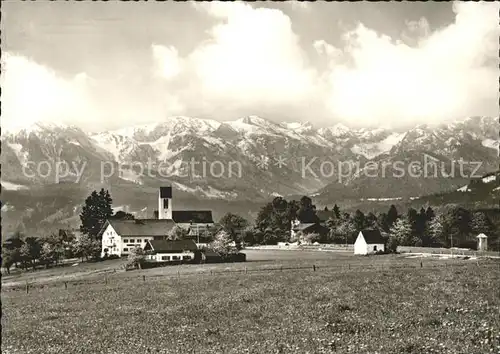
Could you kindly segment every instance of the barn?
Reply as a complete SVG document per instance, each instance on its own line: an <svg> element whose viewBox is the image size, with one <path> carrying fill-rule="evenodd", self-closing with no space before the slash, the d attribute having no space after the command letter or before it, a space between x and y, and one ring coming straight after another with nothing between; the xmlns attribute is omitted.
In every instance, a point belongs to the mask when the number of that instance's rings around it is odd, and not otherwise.
<svg viewBox="0 0 500 354"><path fill-rule="evenodd" d="M366 229L361 231L360 231L354 244L354 254L359 255L363 255L372 254L376 253L380 251L385 251L385 242L379 230L373 229Z"/></svg>

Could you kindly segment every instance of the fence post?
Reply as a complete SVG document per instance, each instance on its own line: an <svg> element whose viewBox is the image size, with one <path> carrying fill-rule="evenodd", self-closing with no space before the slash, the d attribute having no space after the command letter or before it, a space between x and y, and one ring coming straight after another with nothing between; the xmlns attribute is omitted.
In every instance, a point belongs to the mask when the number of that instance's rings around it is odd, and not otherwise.
<svg viewBox="0 0 500 354"><path fill-rule="evenodd" d="M105 284L109 284L108 283L107 275L104 276L105 280Z"/></svg>
<svg viewBox="0 0 500 354"><path fill-rule="evenodd" d="M143 282L145 282L145 275L143 275L142 278L143 278Z"/></svg>
<svg viewBox="0 0 500 354"><path fill-rule="evenodd" d="M65 280L64 284L65 286L65 290L67 290L67 283Z"/></svg>
<svg viewBox="0 0 500 354"><path fill-rule="evenodd" d="M313 271L316 271L316 267L313 263Z"/></svg>
<svg viewBox="0 0 500 354"><path fill-rule="evenodd" d="M181 272L177 271L177 277L180 278L180 273Z"/></svg>
<svg viewBox="0 0 500 354"><path fill-rule="evenodd" d="M245 267L245 274L247 274L247 267Z"/></svg>
<svg viewBox="0 0 500 354"><path fill-rule="evenodd" d="M280 270L282 273L283 269L283 266L280 266Z"/></svg>
<svg viewBox="0 0 500 354"><path fill-rule="evenodd" d="M213 271L211 269L210 271L210 275L213 275Z"/></svg>
<svg viewBox="0 0 500 354"><path fill-rule="evenodd" d="M420 266L422 269L423 265L422 261L420 261L420 262Z"/></svg>
<svg viewBox="0 0 500 354"><path fill-rule="evenodd" d="M29 291L29 285L27 279L26 281L26 292L28 295Z"/></svg>

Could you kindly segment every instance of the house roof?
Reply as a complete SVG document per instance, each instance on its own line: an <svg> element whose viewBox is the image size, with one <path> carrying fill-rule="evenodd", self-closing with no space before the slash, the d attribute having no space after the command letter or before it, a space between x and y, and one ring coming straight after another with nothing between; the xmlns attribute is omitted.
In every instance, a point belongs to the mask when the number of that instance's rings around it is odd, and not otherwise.
<svg viewBox="0 0 500 354"><path fill-rule="evenodd" d="M316 223L301 223L299 224L294 226L293 229L295 231L302 231L307 229L312 226L317 225Z"/></svg>
<svg viewBox="0 0 500 354"><path fill-rule="evenodd" d="M150 240L144 249L149 249L151 246L151 249L158 253L166 252L185 251L194 251L198 250L198 248L193 240L185 239L181 240ZM148 246L149 243L149 248Z"/></svg>
<svg viewBox="0 0 500 354"><path fill-rule="evenodd" d="M172 187L170 186L168 187L160 187L160 198L172 198Z"/></svg>
<svg viewBox="0 0 500 354"><path fill-rule="evenodd" d="M212 211L208 210L179 210L177 211L172 211L172 219L177 223L201 223L208 224L213 223Z"/></svg>
<svg viewBox="0 0 500 354"><path fill-rule="evenodd" d="M108 225L111 225L118 235L123 237L128 236L163 236L167 235L170 230L175 226L175 222L171 220L155 219L140 219L136 220L108 220L100 232L102 233Z"/></svg>
<svg viewBox="0 0 500 354"><path fill-rule="evenodd" d="M366 229L361 231L366 243L369 244L383 244L384 240L379 230L377 229Z"/></svg>

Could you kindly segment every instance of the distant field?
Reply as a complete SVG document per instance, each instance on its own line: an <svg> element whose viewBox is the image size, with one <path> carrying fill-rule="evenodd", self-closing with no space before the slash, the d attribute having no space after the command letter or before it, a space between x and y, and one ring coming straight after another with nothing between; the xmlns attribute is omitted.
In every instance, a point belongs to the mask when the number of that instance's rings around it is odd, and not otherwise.
<svg viewBox="0 0 500 354"><path fill-rule="evenodd" d="M107 285L102 281L64 287L58 285L33 288L27 295L23 290L3 291L2 353L262 353L464 353L471 354L496 353L500 348L500 292L496 284L500 283L499 262L445 261L449 266L429 261L421 269L418 261L393 256L355 257L344 253L305 251L247 251L248 263L176 266L111 274ZM270 270L294 266L308 269ZM318 265L316 272L311 268L312 264Z"/></svg>

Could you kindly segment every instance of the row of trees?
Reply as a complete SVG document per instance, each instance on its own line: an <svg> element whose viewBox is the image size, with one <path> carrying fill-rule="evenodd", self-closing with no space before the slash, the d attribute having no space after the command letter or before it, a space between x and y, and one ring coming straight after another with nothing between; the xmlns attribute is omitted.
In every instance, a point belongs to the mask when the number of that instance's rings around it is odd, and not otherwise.
<svg viewBox="0 0 500 354"><path fill-rule="evenodd" d="M39 266L49 267L58 264L65 259L79 258L86 260L99 258L101 251L101 243L99 239L99 232L108 218L118 218L129 219L134 217L130 214L119 212L113 215L112 206L112 200L109 191L102 189L98 192L94 190L86 199L80 215L81 223L80 230L82 235L78 237L68 230L61 230L46 237L25 236L18 232L4 242L2 249L2 265L10 274L10 268L14 265L18 268L35 270Z"/></svg>
<svg viewBox="0 0 500 354"><path fill-rule="evenodd" d="M484 233L490 237L490 248L497 247L496 236L497 228L485 212L479 211L473 211L460 207L448 207L436 211L429 207L418 210L411 208L404 213L399 213L395 206L391 205L387 211L376 214L371 212L366 214L359 210L352 213L342 212L336 204L331 210L323 210L330 216L325 225L329 230L328 234L322 236L317 234L309 235L310 241L316 241L324 243L354 243L359 231L369 228L380 230L386 239L388 246L393 249L399 245L408 246L435 247L453 247L476 248L476 236L480 233ZM238 239L248 244L273 244L290 241L291 221L297 219L302 223L318 222L317 211L310 198L305 196L298 201L288 201L281 197L277 197L263 207L258 213L255 225L251 226L243 219L231 214L226 215L221 221L221 225L226 231L239 228ZM227 227L231 225L237 224L239 227Z"/></svg>
<svg viewBox="0 0 500 354"><path fill-rule="evenodd" d="M10 275L10 268L14 265L18 268L36 270L37 267L49 267L53 265L57 265L65 259L80 258L87 260L98 257L101 250L100 241L92 240L87 234L77 238L71 233L61 229L58 234L53 234L46 238L32 237L25 237L19 232L15 234L5 242L2 247L2 265Z"/></svg>

